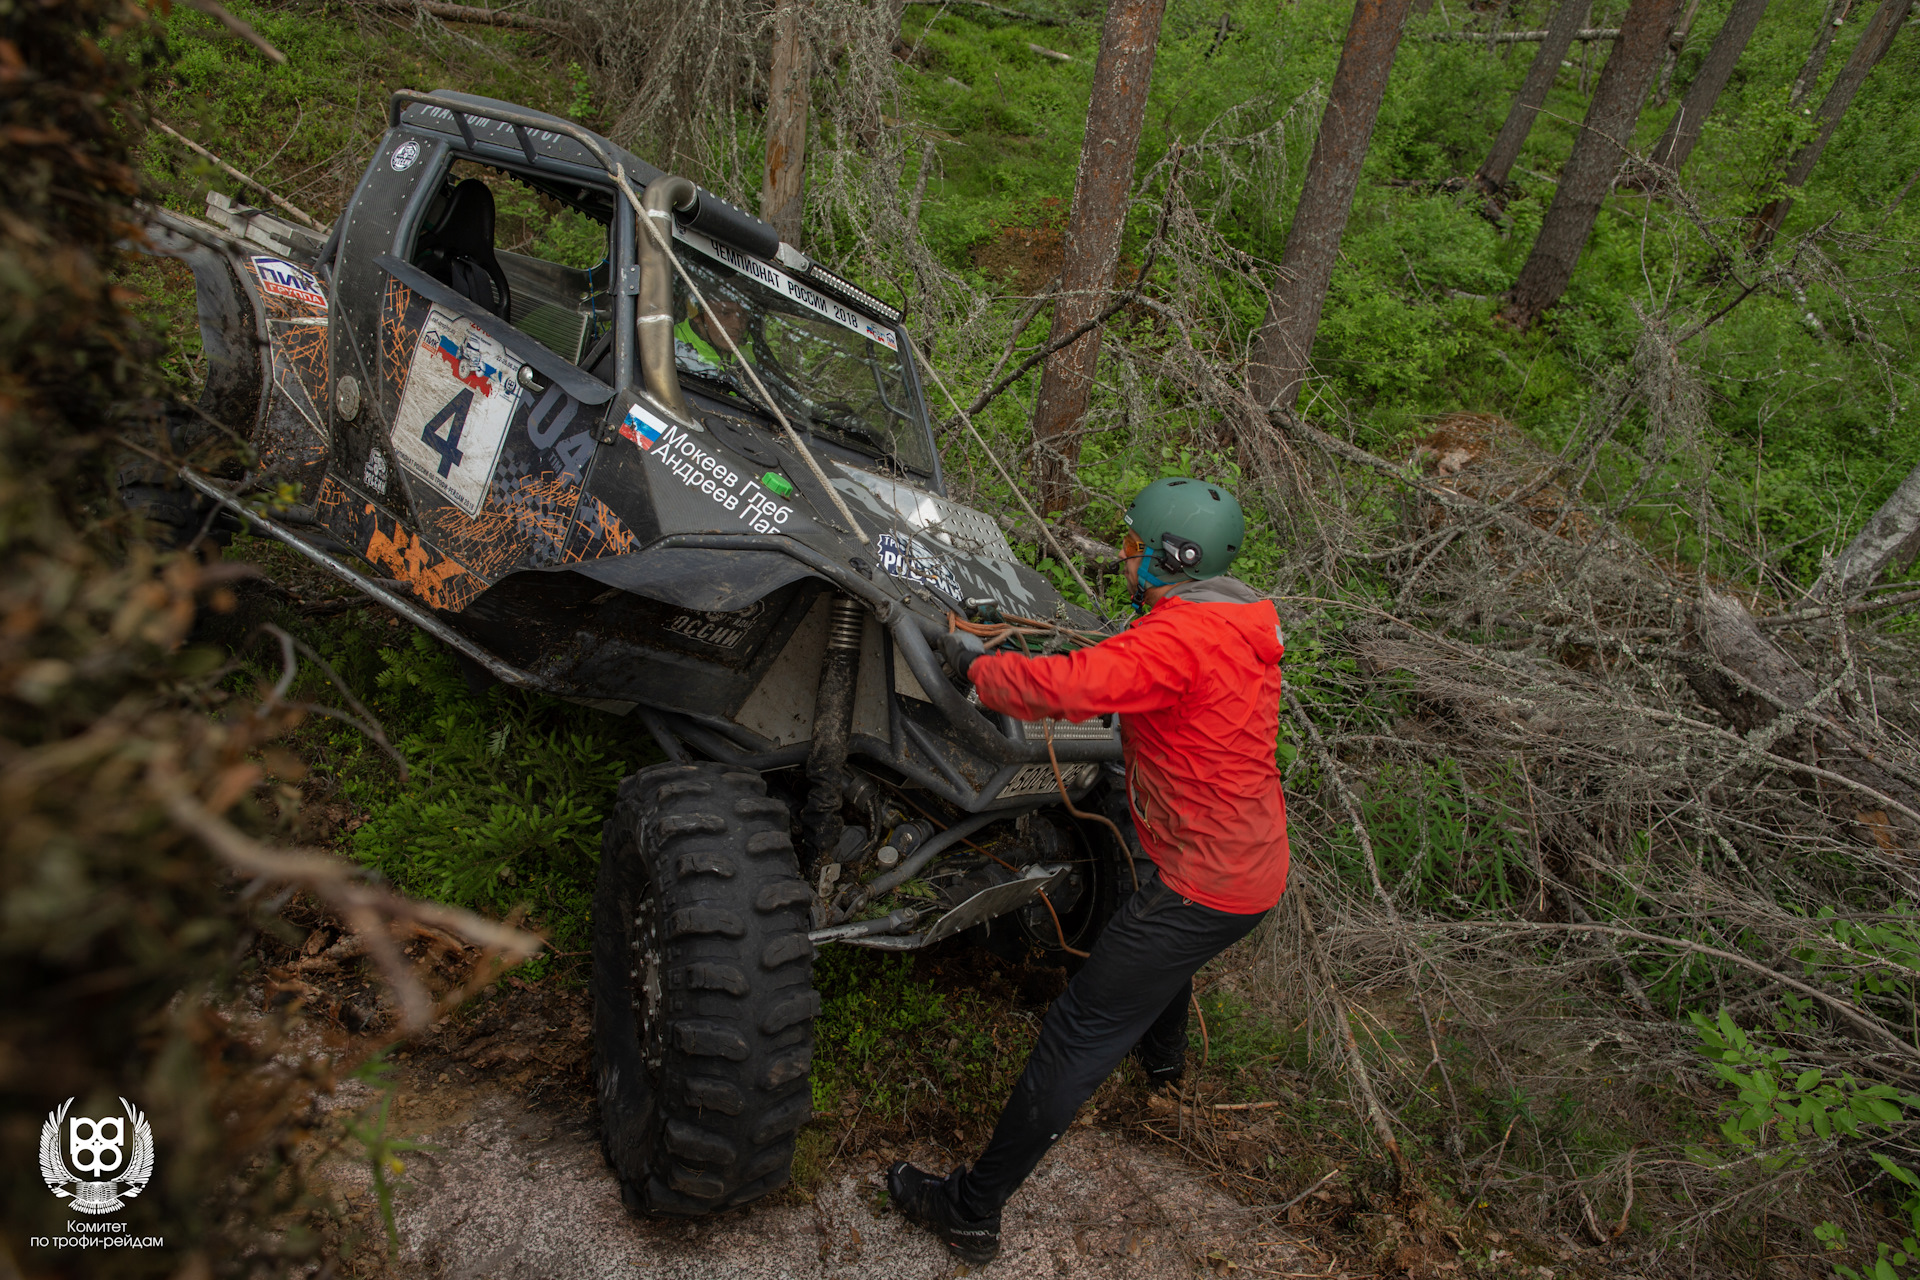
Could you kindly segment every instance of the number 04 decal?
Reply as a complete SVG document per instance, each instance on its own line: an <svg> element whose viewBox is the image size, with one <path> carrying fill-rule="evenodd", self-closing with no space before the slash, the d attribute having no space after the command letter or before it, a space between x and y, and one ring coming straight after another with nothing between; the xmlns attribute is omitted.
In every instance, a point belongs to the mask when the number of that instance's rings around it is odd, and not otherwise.
<svg viewBox="0 0 1920 1280"><path fill-rule="evenodd" d="M389 441L395 457L412 474L455 504L468 516L476 516L485 503L492 475L522 391L512 370L516 365L497 341L472 326L470 322L436 305L431 309L414 352Z"/></svg>

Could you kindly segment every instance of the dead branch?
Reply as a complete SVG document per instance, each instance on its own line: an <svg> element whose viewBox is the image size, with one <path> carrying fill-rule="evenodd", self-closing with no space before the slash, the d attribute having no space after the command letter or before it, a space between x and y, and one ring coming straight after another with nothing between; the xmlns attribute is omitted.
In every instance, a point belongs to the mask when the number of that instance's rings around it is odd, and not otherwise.
<svg viewBox="0 0 1920 1280"><path fill-rule="evenodd" d="M1426 39L1437 42L1472 42L1498 44L1527 43L1540 43L1548 38L1549 32L1541 30L1487 33L1465 32L1428 32ZM1613 41L1619 39L1619 28L1582 28L1573 35L1574 41Z"/></svg>
<svg viewBox="0 0 1920 1280"><path fill-rule="evenodd" d="M944 8L956 5L987 10L1020 22L1033 25L1060 26L1070 25L1066 19L1027 13L991 3L987 0L905 0L905 4Z"/></svg>
<svg viewBox="0 0 1920 1280"><path fill-rule="evenodd" d="M298 886L331 908L362 941L398 1000L404 1029L418 1032L434 1019L438 1007L392 939L389 924L411 922L464 938L509 966L534 957L545 944L537 936L493 922L462 909L405 898L358 880L359 870L335 855L312 849L273 849L247 836L210 811L185 789L169 761L156 761L149 770L149 784L177 825L197 838L241 875Z"/></svg>
<svg viewBox="0 0 1920 1280"><path fill-rule="evenodd" d="M477 25L533 30L554 34L566 34L570 29L568 24L560 20L508 10L500 10L435 0L356 0L368 7L392 12L409 13L423 13L442 20Z"/></svg>
<svg viewBox="0 0 1920 1280"><path fill-rule="evenodd" d="M323 233L328 229L312 216L284 199L263 183L229 164L198 143L180 133L155 116L151 121L156 128L178 141L196 154L207 160L229 176L262 193L277 207L293 216L313 230Z"/></svg>
<svg viewBox="0 0 1920 1280"><path fill-rule="evenodd" d="M258 50L273 63L283 65L287 62L286 55L270 43L250 24L232 14L214 0L181 0L189 7L214 18L234 34Z"/></svg>
<svg viewBox="0 0 1920 1280"><path fill-rule="evenodd" d="M1296 886L1290 895L1294 900L1300 926L1309 943L1309 956L1325 995L1332 1006L1342 1048L1342 1057L1350 1081L1377 1136L1392 1158L1403 1190L1414 1186L1414 1175L1392 1129L1388 1113L1379 1100L1352 1029L1352 1014L1336 980L1332 965L1302 895L1303 883Z"/></svg>
<svg viewBox="0 0 1920 1280"><path fill-rule="evenodd" d="M1602 934L1683 950L1721 960L1816 1000L1892 1055L1910 1062L1920 1062L1920 1049L1908 1043L1881 1020L1853 1004L1737 953L1686 940L1612 925L1546 922L1478 920L1437 923L1431 927L1450 930L1523 930Z"/></svg>

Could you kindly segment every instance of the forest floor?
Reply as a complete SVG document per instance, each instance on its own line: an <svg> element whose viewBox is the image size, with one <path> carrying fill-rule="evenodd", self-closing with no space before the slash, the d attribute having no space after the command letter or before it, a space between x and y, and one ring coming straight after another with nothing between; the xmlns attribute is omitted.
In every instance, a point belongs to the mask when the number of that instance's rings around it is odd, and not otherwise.
<svg viewBox="0 0 1920 1280"><path fill-rule="evenodd" d="M413 1143L393 1205L400 1248L384 1262L372 1259L384 1229L366 1163L331 1165L325 1180L348 1207L344 1225L377 1245L361 1255L373 1274L503 1280L513 1277L833 1277L837 1280L967 1274L936 1242L885 1208L884 1171L897 1158L944 1170L968 1153L915 1124L861 1126L833 1116L816 1119L811 1137L828 1136L834 1149L805 1163L801 1182L753 1206L704 1221L638 1220L628 1213L600 1151L590 1075L590 1014L585 992L541 984L500 990L394 1056L387 1139ZM991 1274L1007 1277L1184 1277L1209 1268L1260 1274L1331 1276L1366 1274L1229 1195L1163 1147L1143 1143L1131 1124L1080 1123L1047 1158L1007 1212L1002 1254ZM378 1092L351 1080L333 1096L342 1111L361 1110Z"/></svg>
<svg viewBox="0 0 1920 1280"><path fill-rule="evenodd" d="M637 1220L624 1209L586 1110L554 1100L531 1104L502 1079L440 1085L423 1070L405 1073L400 1094L401 1123L436 1148L414 1154L410 1182L395 1206L401 1247L388 1273L493 1280L527 1277L833 1277L837 1280L967 1274L935 1240L884 1207L884 1170L895 1148L869 1149L844 1159L809 1192L786 1194L709 1221ZM1354 1273L1285 1239L1257 1239L1258 1216L1179 1164L1119 1133L1081 1128L1062 1142L1007 1211L1002 1255L990 1268L996 1277L1183 1277L1230 1260L1251 1273L1346 1275ZM897 1156L937 1165L952 1154L924 1141L897 1150Z"/></svg>
<svg viewBox="0 0 1920 1280"><path fill-rule="evenodd" d="M491 1280L612 1277L870 1280L969 1275L969 1269L887 1207L883 1173L898 1158L943 1171L975 1154L990 1128L991 1115L963 1121L936 1104L878 1117L866 1110L818 1112L799 1137L794 1184L751 1206L706 1220L635 1219L599 1149L597 1108L591 1077L591 1007L584 988L556 980L494 983L418 1037L391 1043L362 974L320 965L290 980L286 966L273 966L261 995L297 988L325 1033L311 1048L349 1064L386 1043L385 1069L345 1079L323 1105L374 1142L343 1147L314 1168L314 1188L340 1207L324 1230L347 1258L346 1275ZM1271 1276L1638 1280L1632 1261L1570 1239L1452 1228L1427 1204L1368 1194L1348 1179L1306 1180L1295 1204L1255 1194L1206 1153L1273 1145L1272 1125L1290 1121L1279 1109L1228 1110L1208 1102L1206 1086L1191 1088L1184 1103L1153 1096L1117 1071L1007 1209L1001 1258L973 1272L1008 1278ZM378 1146L403 1165L392 1181L392 1247L371 1173ZM1306 1108L1316 1101L1300 1098L1259 1108ZM345 1031L373 1011L366 1035Z"/></svg>

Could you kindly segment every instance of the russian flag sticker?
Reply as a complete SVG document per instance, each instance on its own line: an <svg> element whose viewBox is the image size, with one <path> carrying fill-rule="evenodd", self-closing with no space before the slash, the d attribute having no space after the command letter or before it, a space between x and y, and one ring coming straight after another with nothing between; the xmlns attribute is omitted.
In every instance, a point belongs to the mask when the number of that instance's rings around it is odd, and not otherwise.
<svg viewBox="0 0 1920 1280"><path fill-rule="evenodd" d="M649 420L636 405L629 408L620 427L620 434L644 450L650 449L661 438L663 427Z"/></svg>

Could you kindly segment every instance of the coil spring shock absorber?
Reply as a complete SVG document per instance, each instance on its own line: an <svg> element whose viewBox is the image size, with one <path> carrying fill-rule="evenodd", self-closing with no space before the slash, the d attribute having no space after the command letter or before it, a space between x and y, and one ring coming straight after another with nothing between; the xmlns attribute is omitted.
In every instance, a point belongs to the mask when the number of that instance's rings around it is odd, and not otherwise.
<svg viewBox="0 0 1920 1280"><path fill-rule="evenodd" d="M844 594L835 596L829 606L826 648L816 697L812 743L806 764L809 792L801 813L803 834L814 866L839 856L848 831L840 814L849 779L846 770L865 616L859 601Z"/></svg>

